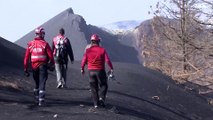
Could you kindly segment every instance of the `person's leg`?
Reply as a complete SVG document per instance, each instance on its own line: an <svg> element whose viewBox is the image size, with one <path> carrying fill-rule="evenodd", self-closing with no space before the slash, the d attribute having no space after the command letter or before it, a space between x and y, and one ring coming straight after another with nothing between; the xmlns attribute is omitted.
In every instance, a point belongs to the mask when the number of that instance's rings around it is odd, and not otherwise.
<svg viewBox="0 0 213 120"><path fill-rule="evenodd" d="M66 77L67 73L67 69L66 64L63 64L62 67L62 76L63 80L62 81L64 89L65 87L66 89L67 76Z"/></svg>
<svg viewBox="0 0 213 120"><path fill-rule="evenodd" d="M35 82L35 87L33 91L34 96L35 98L35 102L38 103L39 99L39 69L35 69L34 71L33 69L33 78Z"/></svg>
<svg viewBox="0 0 213 120"><path fill-rule="evenodd" d="M59 63L55 63L55 67L57 80L57 88L61 88L62 86L62 79L61 66Z"/></svg>
<svg viewBox="0 0 213 120"><path fill-rule="evenodd" d="M90 80L89 81L91 90L92 100L93 98L94 107L97 107L99 103L97 102L99 102L98 87L97 72L91 71L89 71L89 76Z"/></svg>
<svg viewBox="0 0 213 120"><path fill-rule="evenodd" d="M39 89L39 105L42 105L44 103L45 99L45 91L46 81L48 78L48 74L47 67L45 65L41 65L39 68L40 70L40 74Z"/></svg>
<svg viewBox="0 0 213 120"><path fill-rule="evenodd" d="M100 89L100 95L99 102L101 106L105 107L105 103L106 95L108 90L108 86L106 73L105 70L101 70L98 74L98 78Z"/></svg>

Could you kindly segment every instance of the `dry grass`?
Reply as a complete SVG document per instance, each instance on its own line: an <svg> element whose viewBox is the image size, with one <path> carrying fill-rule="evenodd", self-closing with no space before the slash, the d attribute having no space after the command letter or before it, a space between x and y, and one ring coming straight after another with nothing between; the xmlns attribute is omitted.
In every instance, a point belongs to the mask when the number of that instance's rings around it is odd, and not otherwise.
<svg viewBox="0 0 213 120"><path fill-rule="evenodd" d="M9 82L5 81L0 81L0 87L10 88L18 90L21 90L21 87L16 83Z"/></svg>

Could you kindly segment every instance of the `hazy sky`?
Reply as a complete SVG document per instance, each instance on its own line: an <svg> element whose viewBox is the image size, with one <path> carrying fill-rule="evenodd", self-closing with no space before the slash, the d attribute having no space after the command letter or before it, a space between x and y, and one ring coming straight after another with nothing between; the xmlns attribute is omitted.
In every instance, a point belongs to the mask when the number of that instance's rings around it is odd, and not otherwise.
<svg viewBox="0 0 213 120"><path fill-rule="evenodd" d="M114 22L126 20L145 20L151 18L151 15L148 15L148 11L150 10L150 5L155 5L158 0L0 0L0 36L8 40L13 42L17 40L32 30L33 30L38 26L42 24L66 9L71 7L75 14L79 14L86 20L87 24L97 25L102 25Z"/></svg>

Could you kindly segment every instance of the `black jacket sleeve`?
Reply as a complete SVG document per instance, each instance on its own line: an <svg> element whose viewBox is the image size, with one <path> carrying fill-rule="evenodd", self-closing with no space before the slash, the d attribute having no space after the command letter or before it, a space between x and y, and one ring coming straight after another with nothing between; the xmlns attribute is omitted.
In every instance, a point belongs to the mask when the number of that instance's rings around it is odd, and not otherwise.
<svg viewBox="0 0 213 120"><path fill-rule="evenodd" d="M54 51L55 47L53 40L52 43L52 51Z"/></svg>
<svg viewBox="0 0 213 120"><path fill-rule="evenodd" d="M67 50L69 57L71 61L74 61L74 57L72 47L69 39L67 37Z"/></svg>

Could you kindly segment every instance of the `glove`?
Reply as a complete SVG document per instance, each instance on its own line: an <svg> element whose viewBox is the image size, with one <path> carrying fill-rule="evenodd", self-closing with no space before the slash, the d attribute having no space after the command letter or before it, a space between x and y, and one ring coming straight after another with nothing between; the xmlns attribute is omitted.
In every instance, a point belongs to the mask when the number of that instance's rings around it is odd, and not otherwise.
<svg viewBox="0 0 213 120"><path fill-rule="evenodd" d="M30 74L27 70L23 71L25 72L25 76L28 77L30 76Z"/></svg>
<svg viewBox="0 0 213 120"><path fill-rule="evenodd" d="M114 74L113 75L113 70L111 68L111 70L107 72L108 78L108 80L114 80L112 81L116 80Z"/></svg>
<svg viewBox="0 0 213 120"><path fill-rule="evenodd" d="M82 76L85 72L82 68L81 71Z"/></svg>

